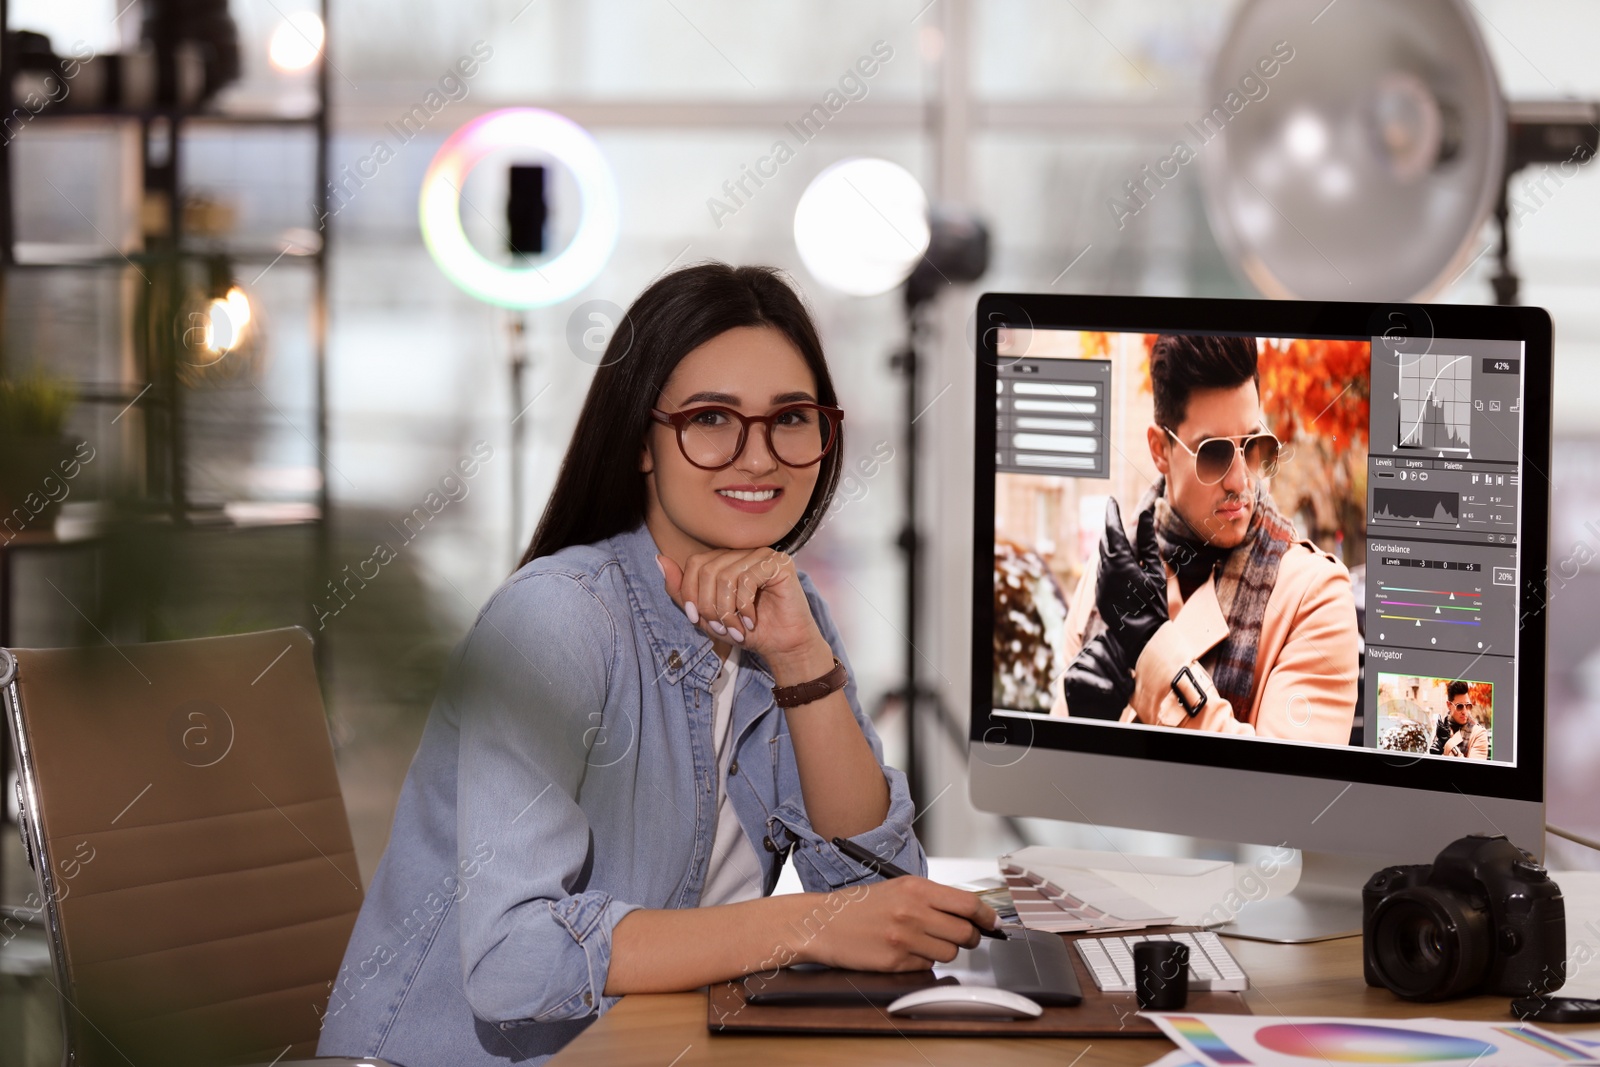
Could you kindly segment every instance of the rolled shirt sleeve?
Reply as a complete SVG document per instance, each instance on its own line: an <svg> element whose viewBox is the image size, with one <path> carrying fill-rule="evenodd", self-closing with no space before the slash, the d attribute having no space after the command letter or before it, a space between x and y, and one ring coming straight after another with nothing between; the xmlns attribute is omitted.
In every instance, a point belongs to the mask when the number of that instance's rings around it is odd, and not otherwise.
<svg viewBox="0 0 1600 1067"><path fill-rule="evenodd" d="M877 857L912 874L927 876L927 857L911 826L916 814L904 772L884 764L882 742L859 704L855 676L828 607L806 574L800 578L819 630L847 671L848 679L843 690L853 714L884 775L889 791L889 808L883 823L850 839ZM791 841L794 845L792 858L803 887L810 892L829 892L848 884L880 880L882 876L842 853L815 832L807 816L796 776L793 789L774 809L771 822L774 842L780 853ZM781 792L788 776L781 772L778 779ZM793 710L793 714L805 714L804 706Z"/></svg>
<svg viewBox="0 0 1600 1067"><path fill-rule="evenodd" d="M578 578L557 572L533 572L504 586L481 612L470 633L453 682L452 702L459 721L457 844L463 857L486 844L508 861L485 865L470 894L459 902L463 992L478 1018L503 1026L603 1014L621 998L604 996L614 928L624 915L642 905L623 902L600 890L586 890L591 837L588 819L576 800L593 740L603 727L610 673L617 659L618 632L609 611Z"/></svg>

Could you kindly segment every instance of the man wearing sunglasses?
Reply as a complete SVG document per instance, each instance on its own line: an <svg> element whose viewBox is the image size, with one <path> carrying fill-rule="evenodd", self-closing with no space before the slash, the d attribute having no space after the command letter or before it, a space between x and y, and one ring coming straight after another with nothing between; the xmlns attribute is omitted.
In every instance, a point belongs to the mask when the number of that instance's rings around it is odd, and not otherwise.
<svg viewBox="0 0 1600 1067"><path fill-rule="evenodd" d="M1460 758L1485 760L1489 758L1488 730L1475 721L1474 704L1470 697L1468 683L1458 680L1448 682L1446 690L1447 711L1436 721L1435 734L1429 749L1431 754Z"/></svg>
<svg viewBox="0 0 1600 1067"><path fill-rule="evenodd" d="M1105 536L1077 588L1064 627L1070 666L1058 683L1052 713L1250 736L1336 744L1350 744L1359 675L1359 636L1351 582L1345 565L1300 536L1263 486L1289 452L1266 427L1260 402L1256 339L1240 337L1161 335L1152 346L1149 364L1155 421L1146 429L1150 458L1160 476L1140 502L1134 537L1130 542L1115 499L1108 500Z"/></svg>

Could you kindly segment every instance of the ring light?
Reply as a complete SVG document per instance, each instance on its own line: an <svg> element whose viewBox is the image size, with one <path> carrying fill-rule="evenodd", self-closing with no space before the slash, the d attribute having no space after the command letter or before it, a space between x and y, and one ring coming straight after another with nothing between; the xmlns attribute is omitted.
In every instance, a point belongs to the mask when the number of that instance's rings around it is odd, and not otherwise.
<svg viewBox="0 0 1600 1067"><path fill-rule="evenodd" d="M532 308L546 306L573 296L594 280L609 258L619 235L619 199L612 171L594 139L580 126L559 114L535 108L509 108L490 112L465 124L449 137L434 156L423 179L419 209L422 237L435 261L449 279L474 297L507 308ZM472 169L491 153L507 148L537 150L556 158L571 172L580 190L582 213L574 238L560 254L538 266L505 266L486 259L467 238L460 219L461 190Z"/></svg>

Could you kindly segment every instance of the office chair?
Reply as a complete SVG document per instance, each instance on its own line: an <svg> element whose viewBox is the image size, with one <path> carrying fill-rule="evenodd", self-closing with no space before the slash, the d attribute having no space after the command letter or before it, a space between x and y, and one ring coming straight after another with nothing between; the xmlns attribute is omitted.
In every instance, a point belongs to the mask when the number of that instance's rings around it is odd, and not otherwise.
<svg viewBox="0 0 1600 1067"><path fill-rule="evenodd" d="M303 627L246 634L135 645L58 649L0 649L0 694L17 754L19 806L24 845L36 876L36 906L48 930L68 1067L293 1063L313 1055L324 1008L364 896L312 659L312 637ZM382 1062L318 1059L319 1064Z"/></svg>

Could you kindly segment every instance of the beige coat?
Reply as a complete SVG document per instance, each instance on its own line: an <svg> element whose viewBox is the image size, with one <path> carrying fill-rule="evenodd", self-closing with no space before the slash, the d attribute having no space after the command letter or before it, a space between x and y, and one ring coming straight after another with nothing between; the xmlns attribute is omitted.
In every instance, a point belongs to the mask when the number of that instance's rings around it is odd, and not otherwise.
<svg viewBox="0 0 1600 1067"><path fill-rule="evenodd" d="M1450 757L1483 760L1489 759L1489 731L1479 723L1469 722L1466 730L1455 734L1446 744L1441 754ZM1462 732L1466 735L1465 751L1462 745ZM1437 718L1432 729L1437 730ZM1430 730L1430 739L1434 731Z"/></svg>
<svg viewBox="0 0 1600 1067"><path fill-rule="evenodd" d="M1235 718L1233 706L1219 695L1205 666L1215 660L1214 649L1229 632L1212 578L1183 601L1175 573L1168 569L1169 622L1159 628L1135 664L1135 690L1120 720L1232 734L1344 745L1349 744L1359 683L1359 632L1349 572L1339 560L1303 539L1287 548L1268 599L1260 633L1249 713L1242 722ZM1094 610L1094 595L1099 556L1097 551L1078 585L1064 627L1068 660L1076 656ZM1191 718L1171 688L1175 675L1186 665L1206 696L1205 705ZM1069 716L1059 677L1054 681L1052 715ZM1195 695L1185 687L1185 694L1192 705Z"/></svg>

